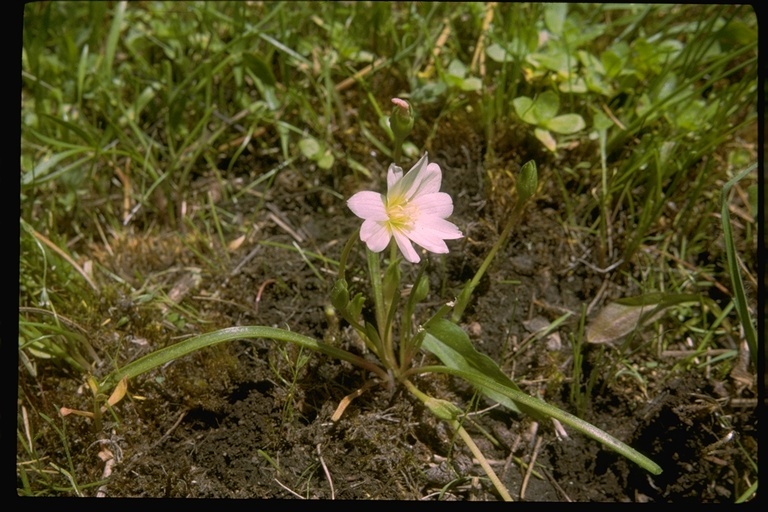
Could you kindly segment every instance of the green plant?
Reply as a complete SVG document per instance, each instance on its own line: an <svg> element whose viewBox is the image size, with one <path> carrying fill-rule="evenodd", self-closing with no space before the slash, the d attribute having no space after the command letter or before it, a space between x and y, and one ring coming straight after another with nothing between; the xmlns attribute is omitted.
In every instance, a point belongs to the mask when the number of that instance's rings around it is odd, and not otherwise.
<svg viewBox="0 0 768 512"><path fill-rule="evenodd" d="M567 114L557 115L559 108L559 98L557 94L551 91L545 91L534 99L524 96L517 97L512 101L516 114L525 122L536 126L534 133L537 139L548 149L554 152L557 148L557 144L551 132L562 134L572 134L582 130L586 126L582 117L577 114Z"/></svg>
<svg viewBox="0 0 768 512"><path fill-rule="evenodd" d="M317 3L308 17L302 3L61 3L29 4L25 9L22 62L21 253L19 300L20 403L36 422L17 450L19 493L56 495L83 493L85 454L73 449L71 465L54 459L73 479L45 464L47 453L65 454L62 437L36 411L50 416L84 390L81 408L108 428L112 419L131 429L130 406L110 402L111 387L84 387L149 350L204 331L270 312L269 298L292 296L297 303L331 288L339 274L346 276L347 314L360 325L331 334L312 332L317 345L270 331L245 331L243 337L277 336L281 394L303 384L280 354L308 356L322 347L391 336L378 359L368 353L365 388L397 381L400 367L413 370L407 381L440 400L447 377L418 373L419 357L441 356L435 366L492 380L481 394L543 420L547 416L499 390L529 383L531 369L521 371L517 361L534 353L545 362L546 399L557 402L561 385L570 386L572 412L582 418L603 391L652 399L679 376L726 380L742 366L753 339L757 185L754 176L757 81L756 20L748 6L579 4ZM337 217L350 193L380 174L382 162L416 162L424 150L394 134L388 103L393 96L410 99L414 138L445 170L445 183L456 195L456 223L468 238L451 244L450 257L429 257L434 266L399 263L396 251L379 256L382 312L375 321L375 293L360 276L377 271L355 239L339 262L339 234L273 226L280 204L296 204L304 219ZM551 313L550 328L566 342L557 353L537 353L537 336L515 337L525 307ZM488 317L482 311L489 276L493 293L514 294L515 312ZM559 225L549 228L557 249L540 257L537 237L516 236L544 226L553 218ZM486 323L505 332L499 360L486 361ZM732 492L746 500L756 472L747 465L732 471L745 479ZM456 412L438 401L434 409L471 432L463 403ZM279 274L284 262L309 270L310 287ZM734 402L754 400L747 379L735 382ZM213 395L211 386L180 387L191 400ZM455 326L462 320L483 326L468 339ZM532 256L533 266L518 273L509 261ZM173 392L173 377L156 375L150 382ZM541 292L551 285L564 292L553 305ZM310 303L338 321L342 308ZM627 336L606 342L606 322ZM563 115L579 131L558 134ZM69 417L68 434L78 440L75 428L86 424ZM258 260L265 251L282 265L271 267ZM289 327L304 334L307 324L300 319ZM556 149L544 152L540 135ZM187 352L168 352L169 362Z"/></svg>
<svg viewBox="0 0 768 512"><path fill-rule="evenodd" d="M411 245L411 240L435 252L448 252L443 239L454 239L462 236L456 227L444 219L452 209L450 196L440 191L440 168L434 163L428 164L426 155L406 174L393 163L389 170L387 196L363 191L350 198L349 205L353 212L366 220L358 233L352 236L342 252L337 280L331 295L333 304L339 313L358 333L377 360L372 362L343 350L290 331L266 327L234 327L199 336L154 352L115 371L102 380L99 390L110 389L118 380L129 379L196 350L232 339L267 338L293 344L347 361L373 373L390 388L402 384L436 416L450 424L479 461L502 499L511 500L510 495L462 425L463 411L450 402L424 394L413 382L417 376L432 373L445 373L459 377L472 384L482 393L512 410L526 413L541 420L551 418L571 426L618 452L654 474L660 474L661 468L649 459L592 425L568 413L526 394L502 372L496 363L476 350L465 333L456 323L461 317L481 276L509 236L512 225L521 217L514 216L472 280L468 282L456 301L442 305L423 326L411 326L413 308L427 296L426 282L423 278L423 266L400 315L401 275L398 248L409 263L418 263L420 258ZM357 237L367 244L366 252L376 323L363 320L361 313L365 298L360 292L351 298L346 277L346 263ZM535 193L538 185L535 163L524 165L518 185L517 214ZM414 366L413 358L421 348L438 357L444 365L432 366ZM381 270L379 253L388 245L392 251L385 271ZM411 128L407 124L392 126L400 142ZM395 338L395 325L400 322L399 336ZM452 320L444 318L451 312Z"/></svg>

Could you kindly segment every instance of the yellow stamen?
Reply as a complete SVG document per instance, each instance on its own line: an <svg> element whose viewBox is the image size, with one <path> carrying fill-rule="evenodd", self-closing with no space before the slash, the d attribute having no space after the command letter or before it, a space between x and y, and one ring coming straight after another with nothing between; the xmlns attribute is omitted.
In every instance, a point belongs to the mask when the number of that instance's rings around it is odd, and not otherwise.
<svg viewBox="0 0 768 512"><path fill-rule="evenodd" d="M407 204L402 198L397 198L393 201L389 201L386 207L386 210L389 217L388 223L391 229L404 229L408 228L412 225L414 220L418 215L418 210L412 205Z"/></svg>

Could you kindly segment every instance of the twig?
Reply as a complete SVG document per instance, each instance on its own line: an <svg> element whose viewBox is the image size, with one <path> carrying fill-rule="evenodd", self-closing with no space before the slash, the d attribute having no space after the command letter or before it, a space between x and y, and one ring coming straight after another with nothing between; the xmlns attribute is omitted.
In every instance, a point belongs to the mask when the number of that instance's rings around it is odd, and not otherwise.
<svg viewBox="0 0 768 512"><path fill-rule="evenodd" d="M542 469L542 472L549 481L552 486L557 490L566 502L574 502L568 495L565 491L558 483L553 476L549 474L546 470Z"/></svg>
<svg viewBox="0 0 768 512"><path fill-rule="evenodd" d="M188 411L182 411L175 423L167 430L161 438L152 445L152 450L156 447L169 437L174 430L179 426L182 421L186 416Z"/></svg>
<svg viewBox="0 0 768 512"><path fill-rule="evenodd" d="M489 2L486 6L486 10L485 15L480 33L473 56L470 67L470 73L474 73L479 63L479 75L484 78L485 74L485 41L491 23L493 19L496 6L496 2Z"/></svg>
<svg viewBox="0 0 768 512"><path fill-rule="evenodd" d="M23 404L21 407L25 434L27 439L28 444L30 453L34 453L34 447L31 435L28 415L26 407Z"/></svg>
<svg viewBox="0 0 768 512"><path fill-rule="evenodd" d="M319 442L317 445L317 451L319 458L321 464L325 474L327 480L328 480L331 492L331 500L335 500L335 494L333 482L329 471L325 463L321 453L321 445Z"/></svg>
<svg viewBox="0 0 768 512"><path fill-rule="evenodd" d="M126 170L125 172L112 162L110 163L123 186L123 221L125 226L130 217L131 207L132 184L129 176L131 159L129 157L126 162Z"/></svg>
<svg viewBox="0 0 768 512"><path fill-rule="evenodd" d="M521 486L520 495L520 499L523 500L528 483L532 472L535 465L535 463L540 447L543 438L539 436L536 441L532 455L529 463Z"/></svg>
<svg viewBox="0 0 768 512"><path fill-rule="evenodd" d="M423 77L430 77L434 73L435 61L439 55L449 36L451 31L450 19L446 17L443 21L444 27L437 39L433 48L431 57L424 70L418 74Z"/></svg>
<svg viewBox="0 0 768 512"><path fill-rule="evenodd" d="M610 109L605 103L602 103L601 106L604 111L609 118L621 129L626 131L626 127L619 121Z"/></svg>
<svg viewBox="0 0 768 512"><path fill-rule="evenodd" d="M230 277L237 275L244 265L248 263L252 259L256 256L261 247L260 245L256 245L253 250L251 250L249 254L244 257L232 271L230 274Z"/></svg>
<svg viewBox="0 0 768 512"><path fill-rule="evenodd" d="M379 59L357 72L352 76L342 81L335 86L335 91L338 92L345 90L353 85L360 79L375 69L378 68L388 60L387 58L379 58Z"/></svg>
<svg viewBox="0 0 768 512"><path fill-rule="evenodd" d="M610 279L605 278L600 288L594 298L590 303L587 308L585 314L588 316L596 305L598 304L602 297L606 289Z"/></svg>
<svg viewBox="0 0 768 512"><path fill-rule="evenodd" d="M661 357L675 357L708 356L719 355L734 351L734 349L707 349L703 351L697 350L665 350L661 352Z"/></svg>
<svg viewBox="0 0 768 512"><path fill-rule="evenodd" d="M305 238L290 226L287 219L285 219L284 215L277 207L270 203L266 203L266 207L271 211L267 216L290 235L299 243L303 243Z"/></svg>
<svg viewBox="0 0 768 512"><path fill-rule="evenodd" d="M284 489L286 490L298 498L303 500L305 498L289 488L283 484L276 478L274 480Z"/></svg>
<svg viewBox="0 0 768 512"><path fill-rule="evenodd" d="M270 284L274 283L277 281L274 279L266 279L260 286L258 290L255 302L255 312L258 313L260 303L262 294L266 286Z"/></svg>

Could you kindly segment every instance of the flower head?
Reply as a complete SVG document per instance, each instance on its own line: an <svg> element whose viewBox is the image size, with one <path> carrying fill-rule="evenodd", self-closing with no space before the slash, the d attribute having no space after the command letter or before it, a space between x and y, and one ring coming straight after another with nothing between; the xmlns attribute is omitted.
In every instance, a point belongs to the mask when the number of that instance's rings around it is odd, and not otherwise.
<svg viewBox="0 0 768 512"><path fill-rule="evenodd" d="M353 213L364 220L360 232L360 237L372 252L380 252L386 248L392 237L408 262L418 263L420 258L411 241L433 253L447 253L448 249L445 240L462 238L462 234L456 225L446 220L453 210L452 200L449 194L439 191L442 177L441 170L437 163L429 163L426 153L405 175L401 168L392 163L388 170L387 181L388 189L386 195L369 191L357 192L346 202Z"/></svg>

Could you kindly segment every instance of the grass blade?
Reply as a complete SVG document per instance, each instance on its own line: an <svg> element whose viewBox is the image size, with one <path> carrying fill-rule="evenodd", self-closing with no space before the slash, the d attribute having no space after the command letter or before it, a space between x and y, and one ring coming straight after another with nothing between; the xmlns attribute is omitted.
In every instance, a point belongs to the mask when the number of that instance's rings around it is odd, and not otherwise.
<svg viewBox="0 0 768 512"><path fill-rule="evenodd" d="M743 327L746 340L750 350L751 359L756 369L758 365L758 351L756 330L751 317L737 258L731 226L728 204L728 198L730 191L733 186L756 168L758 164L752 164L726 183L723 189L721 199L721 216L728 268L732 283L734 295L734 301L738 317Z"/></svg>

